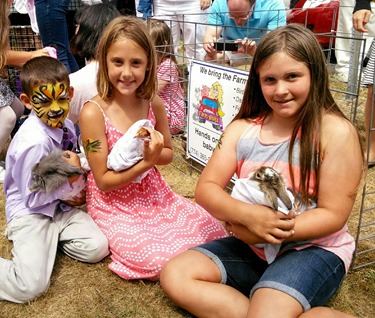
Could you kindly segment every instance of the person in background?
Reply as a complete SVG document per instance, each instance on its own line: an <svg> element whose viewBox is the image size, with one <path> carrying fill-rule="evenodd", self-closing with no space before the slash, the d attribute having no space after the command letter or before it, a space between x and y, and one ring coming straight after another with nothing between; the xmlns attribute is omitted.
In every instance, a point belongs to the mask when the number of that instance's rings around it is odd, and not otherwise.
<svg viewBox="0 0 375 318"><path fill-rule="evenodd" d="M174 54L174 50L173 41L170 30L167 24L160 20L151 19L145 23L148 26L151 38L155 45L157 57L157 68L158 90L158 94L161 98L167 111L168 122L171 134L177 134L184 131L186 115L184 94L181 82L182 79L181 72L177 64L177 60Z"/></svg>
<svg viewBox="0 0 375 318"><path fill-rule="evenodd" d="M68 27L66 17L69 5L71 0L34 0L36 18L41 39L44 47L51 46L55 47L57 51L57 57L66 67L69 73L76 72L79 68L77 61L70 50Z"/></svg>
<svg viewBox="0 0 375 318"><path fill-rule="evenodd" d="M39 56L48 56L49 54L47 49L43 49L34 51L16 51L10 49L9 32L10 25L9 18L10 9L12 2L11 0L0 1L0 74L4 76L6 71L5 66L10 65L16 67L21 67L24 63L33 58ZM7 83L2 79L0 79L0 152L3 150L17 121L23 114L25 109L24 106L16 95L12 91ZM4 183L5 173L5 161L0 161L0 183Z"/></svg>
<svg viewBox="0 0 375 318"><path fill-rule="evenodd" d="M196 201L216 218L224 222L232 235L191 249L178 255L166 264L161 273L161 286L176 303L198 317L246 317L250 318L277 317L353 317L335 310L323 307L337 291L349 268L355 247L354 238L350 235L346 224L352 210L365 168L360 136L354 125L347 119L333 99L329 89L328 72L325 56L313 32L298 24L290 24L272 31L262 38L255 53L239 112L227 128L198 181L195 194ZM282 175L297 202L287 215L266 206L247 203L232 197L225 189L235 173L240 178L248 178L251 173L262 166L271 167ZM259 243L282 244L275 258L270 264L266 261L265 249Z"/></svg>
<svg viewBox="0 0 375 318"><path fill-rule="evenodd" d="M174 53L183 55L180 50L180 41L182 36L183 43L185 51L185 55L189 61L194 58L201 59L203 55L203 37L205 26L207 22L207 10L211 4L211 0L193 0L189 1L181 0L153 0L153 18L162 20L170 27L175 48L174 49Z"/></svg>
<svg viewBox="0 0 375 318"><path fill-rule="evenodd" d="M375 45L373 44L370 48L370 57L362 76L361 84L367 87L367 96L365 108L365 120L367 143L368 148L367 153L368 166L372 168L375 164L375 134L374 130L375 122L375 116L373 96L374 75L375 67ZM371 0L357 0L354 9L352 19L354 28L359 32L368 32L367 27L371 17L372 12L371 9Z"/></svg>
<svg viewBox="0 0 375 318"><path fill-rule="evenodd" d="M75 55L85 59L86 63L84 67L77 71L69 75L71 86L73 86L75 92L70 104L70 109L68 117L74 124L78 124L80 112L85 102L97 94L96 79L98 64L96 57L97 53L97 47L102 33L109 22L120 15L120 13L115 6L111 3L99 3L88 6L84 6L77 11L75 18L77 22L77 27L76 32L70 42L71 51Z"/></svg>
<svg viewBox="0 0 375 318"><path fill-rule="evenodd" d="M205 31L203 40L205 53L205 60L217 62L235 66L251 64L252 58L256 49L256 44L268 32L286 24L285 4L283 0L215 0L211 6L208 18L208 24ZM237 52L225 51L216 51L214 43L218 41L229 42L233 41L238 42L240 46Z"/></svg>
<svg viewBox="0 0 375 318"><path fill-rule="evenodd" d="M338 15L337 29L335 43L335 55L337 62L335 68L334 79L347 83L348 79L352 49L351 50L352 42L353 32L352 16L353 8L356 2L355 0L340 0L340 5ZM373 16L367 25L366 30L364 36L366 39L366 43L365 52L369 51L372 39L375 35L375 19ZM375 9L375 2L365 0L361 2L369 2L372 9ZM358 64L361 65L362 61ZM362 56L360 56L361 60Z"/></svg>
<svg viewBox="0 0 375 318"><path fill-rule="evenodd" d="M83 204L85 200L84 190L85 180L83 176L74 175L54 191L50 193L40 191L32 192L29 188L33 180L32 168L55 150L65 150L65 163L80 167L80 160L75 152L76 137L73 123L66 118L69 110L69 101L74 91L70 84L66 67L58 60L50 57L42 56L30 60L22 67L21 74L22 91L20 98L26 107L31 110L29 117L21 126L10 143L6 156L7 168L4 185L4 191L6 199L5 210L7 222L6 236L13 242L12 260L0 259L0 299L18 303L23 303L38 297L48 289L58 247L70 257L83 262L92 263L98 262L108 255L108 241L88 214L75 207ZM64 145L71 146L64 149Z"/></svg>
<svg viewBox="0 0 375 318"><path fill-rule="evenodd" d="M82 140L91 171L87 175L87 210L108 238L110 247L112 261L108 268L124 279L158 280L161 268L171 257L191 247L227 235L220 223L194 202L174 193L155 166L169 164L173 157L172 145L165 107L161 99L157 96L156 67L156 55L155 48L144 22L137 17L123 16L112 20L104 31L98 47L98 57L99 67L97 79L98 95L84 105L79 120ZM141 159L126 169L115 170L107 168L108 159L124 135L140 122L149 122L149 126L142 127L145 133L141 140ZM132 141L138 136L135 131L131 136Z"/></svg>
<svg viewBox="0 0 375 318"><path fill-rule="evenodd" d="M138 0L140 1L136 1L136 7L137 15L138 17L138 12L141 13L143 14L141 15L143 19L146 19L152 16L152 12L153 0Z"/></svg>

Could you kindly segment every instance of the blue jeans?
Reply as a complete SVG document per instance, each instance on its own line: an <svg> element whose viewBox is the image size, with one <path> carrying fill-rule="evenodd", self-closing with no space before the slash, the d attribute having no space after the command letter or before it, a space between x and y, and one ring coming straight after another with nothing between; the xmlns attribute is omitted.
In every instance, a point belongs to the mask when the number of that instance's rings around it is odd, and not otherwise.
<svg viewBox="0 0 375 318"><path fill-rule="evenodd" d="M278 290L287 294L296 299L306 311L313 307L325 305L338 289L345 275L345 269L344 264L341 259L334 254L319 247L310 247L300 250L290 250L277 257L274 262L268 265L267 262L259 258L247 244L234 237L223 238L191 249L200 251L213 260L220 270L222 279L221 283L232 287L249 297L259 288L270 288Z"/></svg>
<svg viewBox="0 0 375 318"><path fill-rule="evenodd" d="M66 17L70 0L35 0L35 7L37 22L42 42L44 47L53 45L57 50L57 57L67 68L69 73L77 71L79 67L75 58L70 51L70 47Z"/></svg>

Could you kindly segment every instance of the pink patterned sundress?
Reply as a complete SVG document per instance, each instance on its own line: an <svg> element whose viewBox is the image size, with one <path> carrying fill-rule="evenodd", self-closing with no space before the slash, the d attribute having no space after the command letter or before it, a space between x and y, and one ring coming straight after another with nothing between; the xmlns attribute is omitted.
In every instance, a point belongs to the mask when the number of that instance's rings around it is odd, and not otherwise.
<svg viewBox="0 0 375 318"><path fill-rule="evenodd" d="M112 261L108 268L121 277L127 279L157 279L164 264L174 256L194 246L227 236L222 224L196 203L173 192L158 170L154 167L142 180L141 183L130 183L113 191L105 192L99 190L95 182L92 172L88 173L87 186L87 211L105 234L109 242ZM104 117L109 150L111 151L115 143L123 134L114 127L102 110ZM154 116L150 107L149 118L153 122Z"/></svg>

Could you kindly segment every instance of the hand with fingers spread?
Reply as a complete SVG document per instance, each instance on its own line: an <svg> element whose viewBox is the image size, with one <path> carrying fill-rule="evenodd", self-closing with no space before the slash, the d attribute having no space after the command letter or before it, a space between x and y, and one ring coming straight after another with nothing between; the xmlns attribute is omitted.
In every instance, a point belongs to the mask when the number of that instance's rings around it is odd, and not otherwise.
<svg viewBox="0 0 375 318"><path fill-rule="evenodd" d="M238 51L233 53L242 53L254 56L256 49L256 42L246 37L242 40L238 40L234 42L242 44L239 47Z"/></svg>

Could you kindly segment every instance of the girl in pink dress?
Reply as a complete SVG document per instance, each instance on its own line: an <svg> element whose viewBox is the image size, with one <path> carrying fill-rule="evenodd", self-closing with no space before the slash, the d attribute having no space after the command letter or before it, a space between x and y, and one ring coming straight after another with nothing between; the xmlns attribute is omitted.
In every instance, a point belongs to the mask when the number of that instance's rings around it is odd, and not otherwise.
<svg viewBox="0 0 375 318"><path fill-rule="evenodd" d="M112 262L109 266L118 276L128 279L158 279L161 268L173 256L193 246L226 236L226 232L220 223L197 204L174 193L154 166L170 164L173 156L172 146L166 113L163 103L156 94L156 52L143 22L133 17L122 16L113 20L106 28L99 43L98 56L99 66L97 84L99 94L83 106L79 120L84 148L91 170L88 175L87 188L87 211L109 239ZM115 144L134 123L149 118L155 129L145 127L150 136L144 139L143 158L130 168L120 171L107 169L107 159ZM138 176L148 173L139 181Z"/></svg>
<svg viewBox="0 0 375 318"><path fill-rule="evenodd" d="M186 108L183 89L181 84L182 80L181 72L177 64L177 60L174 51L173 42L170 29L166 23L160 20L149 19L145 22L149 27L149 31L156 48L157 58L157 64L158 94L163 101L167 112L167 116L171 134L177 134L183 131L185 124L186 112Z"/></svg>

